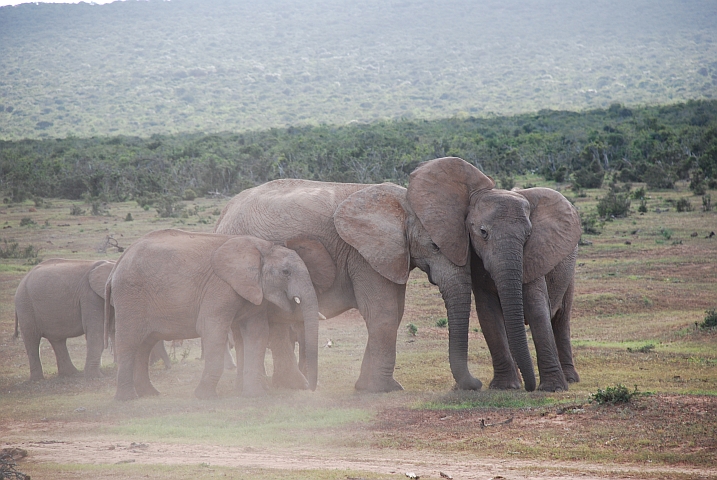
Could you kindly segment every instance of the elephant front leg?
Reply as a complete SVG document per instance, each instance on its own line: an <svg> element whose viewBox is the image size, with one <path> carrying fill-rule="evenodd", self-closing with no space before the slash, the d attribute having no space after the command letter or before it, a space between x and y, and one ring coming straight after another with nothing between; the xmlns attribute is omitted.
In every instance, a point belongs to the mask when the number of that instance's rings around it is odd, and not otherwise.
<svg viewBox="0 0 717 480"><path fill-rule="evenodd" d="M135 358L137 347L129 347L127 348L121 347L119 343L116 347L116 353L118 369L117 376L117 387L115 397L116 400L122 400L122 401L135 399L138 397L134 383L134 368Z"/></svg>
<svg viewBox="0 0 717 480"><path fill-rule="evenodd" d="M205 365L201 380L194 393L197 398L204 399L217 397L216 387L223 372L224 368L224 357L229 328L229 325L225 325L221 320L216 319L208 319L204 322L206 326L202 336L204 348Z"/></svg>
<svg viewBox="0 0 717 480"><path fill-rule="evenodd" d="M85 333L87 347L87 351L84 369L84 374L86 379L99 378L102 376L101 371L101 358L104 347L104 331L103 324L99 322L90 323L90 319L83 319L83 325L87 325ZM103 318L103 311L90 312L94 319Z"/></svg>
<svg viewBox="0 0 717 480"><path fill-rule="evenodd" d="M545 278L541 277L523 286L524 310L525 317L530 327L536 351L540 382L537 390L546 391L568 391L568 384L563 374L553 333L550 316L550 303Z"/></svg>
<svg viewBox="0 0 717 480"><path fill-rule="evenodd" d="M141 397L159 395L160 392L152 385L149 376L149 361L151 352L154 346L158 342L153 338L148 338L140 345L135 356L134 369L134 384L137 395Z"/></svg>
<svg viewBox="0 0 717 480"><path fill-rule="evenodd" d="M279 322L271 322L269 329L269 348L271 349L274 368L272 378L272 384L276 387L294 389L309 389L308 381L299 369L295 354L295 342L291 337L290 325Z"/></svg>
<svg viewBox="0 0 717 480"><path fill-rule="evenodd" d="M372 291L357 293L356 297L359 305L359 310L365 320L368 331L368 339L362 363L360 376L355 385L356 390L374 392L386 392L403 390L402 386L393 376L395 367L397 334L402 316L405 297L405 285L397 285L381 277Z"/></svg>
<svg viewBox="0 0 717 480"><path fill-rule="evenodd" d="M38 335L33 335L23 332L23 339L30 366L30 381L39 381L44 379L43 371L40 354L40 347L41 337Z"/></svg>
<svg viewBox="0 0 717 480"><path fill-rule="evenodd" d="M52 340L48 339L55 353L56 359L57 360L58 376L73 376L79 374L79 370L74 365L71 360L66 343L66 339L56 339Z"/></svg>
<svg viewBox="0 0 717 480"><path fill-rule="evenodd" d="M243 376L242 395L249 397L256 397L265 395L267 387L264 365L266 350L269 340L269 326L268 321L265 315L259 315L248 319L240 324L243 341L243 352L244 356L243 365Z"/></svg>

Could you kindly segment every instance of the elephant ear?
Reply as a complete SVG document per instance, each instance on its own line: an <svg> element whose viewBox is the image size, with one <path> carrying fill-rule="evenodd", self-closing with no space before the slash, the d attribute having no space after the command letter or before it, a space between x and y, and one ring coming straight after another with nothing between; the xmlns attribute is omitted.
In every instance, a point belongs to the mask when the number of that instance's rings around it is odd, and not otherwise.
<svg viewBox="0 0 717 480"><path fill-rule="evenodd" d="M387 183L368 187L354 193L341 203L334 214L334 223L341 238L356 249L369 263L373 269L392 282L402 284L407 282L410 270L410 255L406 234L406 210L401 201L405 196L405 189L394 184Z"/></svg>
<svg viewBox="0 0 717 480"><path fill-rule="evenodd" d="M231 237L213 252L211 259L211 265L215 274L233 288L235 292L255 305L261 305L263 298L263 293L261 281L262 251L272 246L271 242L267 242L256 238L244 236Z"/></svg>
<svg viewBox="0 0 717 480"><path fill-rule="evenodd" d="M333 285L336 274L336 266L328 251L320 241L314 237L302 235L290 239L285 242L286 247L297 252L308 269L312 282L319 293L326 291Z"/></svg>
<svg viewBox="0 0 717 480"><path fill-rule="evenodd" d="M491 189L495 186L495 182L471 164L457 157L445 157L423 163L411 173L408 189L408 199L410 206L417 216L433 241L450 261L459 266L465 265L469 257L470 238L465 221L471 202L471 197L481 191Z"/></svg>
<svg viewBox="0 0 717 480"><path fill-rule="evenodd" d="M88 279L91 289L99 296L104 299L105 297L105 284L116 262L103 261L91 269L88 275Z"/></svg>
<svg viewBox="0 0 717 480"><path fill-rule="evenodd" d="M537 187L515 191L529 200L531 210L530 219L532 226L531 234L524 247L524 263L523 282L528 283L550 272L558 263L572 252L578 243L581 235L580 217L576 209L563 195L556 191L548 188Z"/></svg>

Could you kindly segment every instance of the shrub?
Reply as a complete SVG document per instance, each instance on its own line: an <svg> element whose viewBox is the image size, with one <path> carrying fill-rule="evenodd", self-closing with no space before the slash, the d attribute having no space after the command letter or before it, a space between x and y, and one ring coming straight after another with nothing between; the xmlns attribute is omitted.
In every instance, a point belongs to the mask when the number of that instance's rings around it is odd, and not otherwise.
<svg viewBox="0 0 717 480"><path fill-rule="evenodd" d="M412 323L410 323L407 325L407 329L410 335L415 336L417 333L418 329L419 328Z"/></svg>
<svg viewBox="0 0 717 480"><path fill-rule="evenodd" d="M641 199L645 200L646 196L646 191L644 187L640 187L640 188L635 190L631 192L631 198L636 200Z"/></svg>
<svg viewBox="0 0 717 480"><path fill-rule="evenodd" d="M645 213L648 211L646 199L642 199L638 208L638 212L641 213Z"/></svg>
<svg viewBox="0 0 717 480"><path fill-rule="evenodd" d="M78 205L72 205L71 209L70 210L70 215L75 216L85 215L85 210L81 209L82 208Z"/></svg>
<svg viewBox="0 0 717 480"><path fill-rule="evenodd" d="M31 244L26 246L23 250L20 250L18 242L12 241L8 242L8 239L3 239L0 245L0 258L8 259L12 258L19 259L27 259L27 264L34 265L40 262L41 260L39 256L40 249Z"/></svg>
<svg viewBox="0 0 717 480"><path fill-rule="evenodd" d="M598 200L597 209L599 215L604 218L611 217L625 217L629 212L631 202L629 199L627 194L617 194L615 191L611 190L602 198Z"/></svg>
<svg viewBox="0 0 717 480"><path fill-rule="evenodd" d="M713 308L706 311L706 315L703 322L698 325L702 329L709 329L717 327L717 309Z"/></svg>
<svg viewBox="0 0 717 480"><path fill-rule="evenodd" d="M125 221L132 221L134 220L132 214L129 212L128 212L125 218Z"/></svg>
<svg viewBox="0 0 717 480"><path fill-rule="evenodd" d="M164 195L156 202L158 205L156 209L158 213L161 218L177 217L181 216L181 214L185 207L178 198L171 195Z"/></svg>
<svg viewBox="0 0 717 480"><path fill-rule="evenodd" d="M24 226L35 225L36 223L32 218L28 217L23 217L20 222L20 226Z"/></svg>
<svg viewBox="0 0 717 480"><path fill-rule="evenodd" d="M690 203L688 199L683 197L678 200L675 205L676 207L677 212L688 212L693 210L692 204Z"/></svg>
<svg viewBox="0 0 717 480"><path fill-rule="evenodd" d="M601 234L601 230L602 224L600 221L598 216L594 214L589 215L581 216L581 222L584 234L588 234L597 235Z"/></svg>
<svg viewBox="0 0 717 480"><path fill-rule="evenodd" d="M192 201L196 199L197 195L195 191L191 189L186 189L184 192L183 199L187 201Z"/></svg>
<svg viewBox="0 0 717 480"><path fill-rule="evenodd" d="M647 344L643 346L635 349L633 349L629 347L627 349L628 352L635 353L648 353L655 349L655 345L653 344Z"/></svg>
<svg viewBox="0 0 717 480"><path fill-rule="evenodd" d="M660 229L660 234L664 239L665 240L670 240L673 234L672 230L667 228L664 228L664 227Z"/></svg>
<svg viewBox="0 0 717 480"><path fill-rule="evenodd" d="M702 210L706 212L712 210L711 199L711 195L707 194L702 197Z"/></svg>
<svg viewBox="0 0 717 480"><path fill-rule="evenodd" d="M596 393L590 395L590 403L595 402L598 404L610 404L629 403L634 396L643 395L639 393L636 385L634 391L630 392L626 387L618 383L615 387L608 387L604 390L598 389Z"/></svg>
<svg viewBox="0 0 717 480"><path fill-rule="evenodd" d="M437 320L436 325L436 326L440 328L444 328L448 325L448 321L447 318L441 318Z"/></svg>
<svg viewBox="0 0 717 480"><path fill-rule="evenodd" d="M515 180L512 176L508 175L500 175L499 179L499 183L501 188L507 190L511 190L515 185Z"/></svg>

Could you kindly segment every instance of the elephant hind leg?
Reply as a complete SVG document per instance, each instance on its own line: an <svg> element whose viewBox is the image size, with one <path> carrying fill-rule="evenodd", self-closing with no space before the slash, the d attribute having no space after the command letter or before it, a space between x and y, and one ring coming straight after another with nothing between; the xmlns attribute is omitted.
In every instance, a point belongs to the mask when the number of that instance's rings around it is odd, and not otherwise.
<svg viewBox="0 0 717 480"><path fill-rule="evenodd" d="M150 354L154 346L157 342L156 340L149 338L142 342L136 352L134 366L134 384L137 395L141 397L148 396L159 395L159 391L155 389L150 380L149 375L149 362Z"/></svg>
<svg viewBox="0 0 717 480"><path fill-rule="evenodd" d="M580 376L575 368L570 337L570 319L573 296L573 284L572 282L563 299L563 303L561 307L552 319L552 328L561 365L566 380L570 383L576 383L580 381Z"/></svg>
<svg viewBox="0 0 717 480"><path fill-rule="evenodd" d="M39 381L44 379L43 369L42 367L40 355L40 345L41 337L38 335L31 335L23 333L23 338L30 366L30 370L31 374L30 379L32 381Z"/></svg>
<svg viewBox="0 0 717 480"><path fill-rule="evenodd" d="M58 376L73 376L80 373L78 369L74 365L71 360L66 343L66 339L56 339L52 340L48 339L55 353L58 371Z"/></svg>

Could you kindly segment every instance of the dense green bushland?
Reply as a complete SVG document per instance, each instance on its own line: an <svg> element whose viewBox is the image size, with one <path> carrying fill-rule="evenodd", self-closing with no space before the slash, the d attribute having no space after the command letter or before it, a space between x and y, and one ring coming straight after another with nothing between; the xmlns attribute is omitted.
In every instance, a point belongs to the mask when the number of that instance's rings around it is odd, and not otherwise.
<svg viewBox="0 0 717 480"><path fill-rule="evenodd" d="M717 90L717 34L713 0L559 0L531 2L516 0L324 0L319 2L299 0L254 1L250 0L117 1L106 5L76 4L30 4L0 8L0 139L51 138L234 131L238 132L296 125L341 124L402 118L431 119L463 115L481 116L515 114L550 109L576 111L607 107L615 101L629 106L665 104L696 99L713 99Z"/></svg>
<svg viewBox="0 0 717 480"><path fill-rule="evenodd" d="M393 181L405 185L409 173L422 161L442 156L459 156L500 179L532 171L556 182L572 182L574 190L599 187L605 178L626 182L646 182L649 188L671 188L676 180L690 180L694 194L700 194L717 179L717 101L692 101L678 105L630 109L618 104L588 112L543 111L533 114L483 119L469 117L429 121L402 120L343 126L295 127L240 133L157 135L146 138L124 136L12 141L0 142L0 187L10 201L29 197L98 198L109 200L137 199L146 202L159 195L182 196L214 192L230 194L275 178L302 178L326 181L359 182Z"/></svg>

